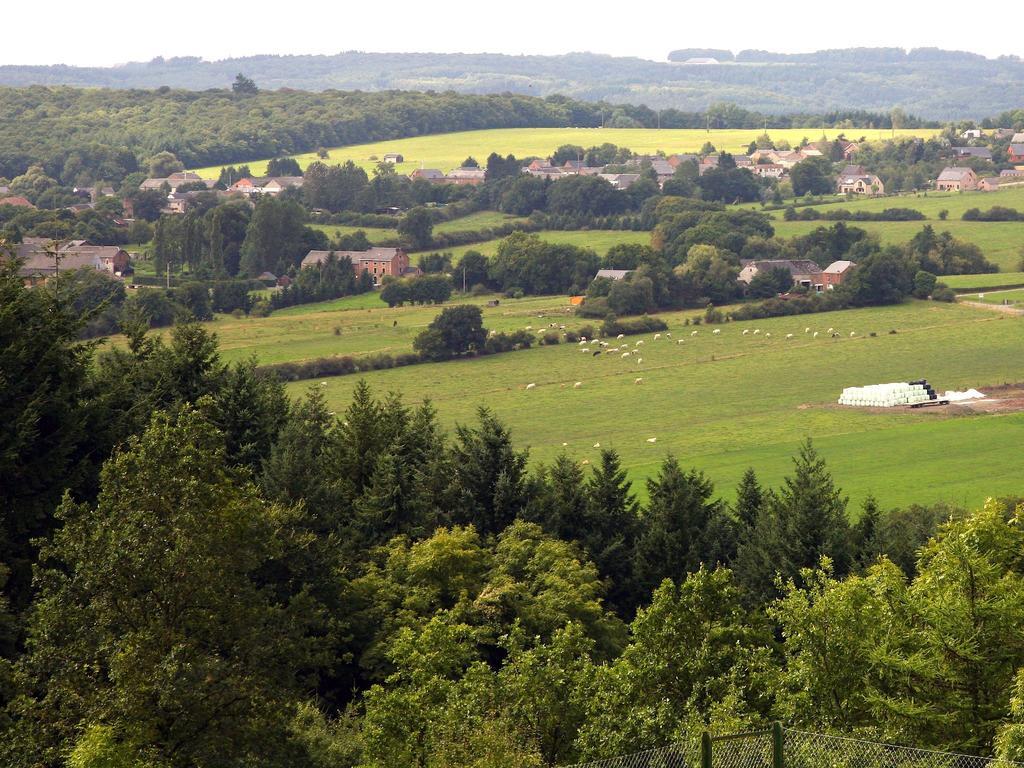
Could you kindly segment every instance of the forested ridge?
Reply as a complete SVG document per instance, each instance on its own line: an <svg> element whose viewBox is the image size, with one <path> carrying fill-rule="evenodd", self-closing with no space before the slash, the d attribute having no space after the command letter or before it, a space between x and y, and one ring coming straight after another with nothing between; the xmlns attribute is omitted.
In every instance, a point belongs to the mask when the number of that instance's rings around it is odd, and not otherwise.
<svg viewBox="0 0 1024 768"><path fill-rule="evenodd" d="M566 455L536 467L496 413L485 411L446 434L429 403L413 404L359 385L347 407L332 412L317 386L293 401L251 361L224 364L215 337L196 323L179 323L165 340L152 336L140 317L123 319L128 345L105 351L81 341L73 286L59 282L28 290L6 264L0 278L0 415L7 426L0 435L0 763L20 768L427 767L536 768L636 751L691 735L706 727L736 732L779 718L794 726L1013 759L1024 757L1024 532L1020 500L990 500L981 511L940 506L882 510L871 499L854 511L810 439L795 447L792 470L777 489L763 486L753 466L730 499L684 457L665 455L641 502L612 448L605 446L591 467Z"/></svg>
<svg viewBox="0 0 1024 768"><path fill-rule="evenodd" d="M1007 109L1007 98L1024 83L1024 63L1016 56L985 57L975 54L934 49L853 48L804 54L782 54L765 51L742 51L734 58L730 52L690 50L672 52L669 62L589 53L573 53L555 56L515 56L496 54L385 53L349 51L332 55L262 56L206 61L195 57L163 58L111 67L35 66L0 66L0 85L66 85L121 88L154 88L165 86L197 90L226 87L240 70L268 89L299 88L314 91L336 89L372 91L403 90L449 90L475 94L507 92L540 96L562 94L577 99L700 111L715 103L728 102L770 114L812 113L836 107L886 112L894 106L933 119L966 119ZM714 55L727 64L694 66L677 63L701 54Z"/></svg>

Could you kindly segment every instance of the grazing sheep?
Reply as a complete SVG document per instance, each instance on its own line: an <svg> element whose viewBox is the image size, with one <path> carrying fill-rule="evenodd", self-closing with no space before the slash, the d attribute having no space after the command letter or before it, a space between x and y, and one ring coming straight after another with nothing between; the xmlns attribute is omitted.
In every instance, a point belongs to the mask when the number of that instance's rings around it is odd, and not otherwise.
<svg viewBox="0 0 1024 768"><path fill-rule="evenodd" d="M325 387L327 386L327 382L325 381L321 381L319 384L320 387Z"/></svg>
<svg viewBox="0 0 1024 768"><path fill-rule="evenodd" d="M819 336L819 332L815 331L812 335L812 338L816 338Z"/></svg>
<svg viewBox="0 0 1024 768"><path fill-rule="evenodd" d="M771 333L770 332L766 332L765 335L766 338L770 338L771 337Z"/></svg>
<svg viewBox="0 0 1024 768"><path fill-rule="evenodd" d="M582 381L578 381L574 383L574 389L578 389L583 386L581 385L583 384Z"/></svg>
<svg viewBox="0 0 1024 768"><path fill-rule="evenodd" d="M589 460L585 459L581 462L581 465L588 465L590 464Z"/></svg>
<svg viewBox="0 0 1024 768"><path fill-rule="evenodd" d="M698 331L696 330L695 330L691 332L691 337L698 335Z"/></svg>
<svg viewBox="0 0 1024 768"><path fill-rule="evenodd" d="M672 334L670 332L666 332L665 336L670 339L672 338Z"/></svg>
<svg viewBox="0 0 1024 768"><path fill-rule="evenodd" d="M639 340L635 342L635 346L640 346L644 344L644 342L643 340Z"/></svg>
<svg viewBox="0 0 1024 768"><path fill-rule="evenodd" d="M856 336L856 332L850 332L850 337L854 337Z"/></svg>
<svg viewBox="0 0 1024 768"><path fill-rule="evenodd" d="M827 333L831 333L830 334L834 332L834 328L830 327L827 329Z"/></svg>
<svg viewBox="0 0 1024 768"><path fill-rule="evenodd" d="M599 348L598 350L594 350L592 353L592 356L596 357L602 354L602 352Z"/></svg>
<svg viewBox="0 0 1024 768"><path fill-rule="evenodd" d="M677 345L680 345L684 343L684 339L681 339L677 340Z"/></svg>
<svg viewBox="0 0 1024 768"><path fill-rule="evenodd" d="M788 333L785 338L788 339L792 339L794 338L794 334L792 333Z"/></svg>
<svg viewBox="0 0 1024 768"><path fill-rule="evenodd" d="M528 383L530 384L526 385L526 390L531 390L535 388L537 384L533 383Z"/></svg>
<svg viewBox="0 0 1024 768"><path fill-rule="evenodd" d="M583 336L581 336L580 339L580 343L586 343L587 341L587 337Z"/></svg>
<svg viewBox="0 0 1024 768"><path fill-rule="evenodd" d="M661 335L662 334L658 333L654 335L653 339L655 340L659 340L661 339Z"/></svg>
<svg viewBox="0 0 1024 768"><path fill-rule="evenodd" d="M839 338L840 334L836 332L833 332L831 335L832 338Z"/></svg>
<svg viewBox="0 0 1024 768"><path fill-rule="evenodd" d="M582 346L586 344L586 342L585 340L581 340L578 342L578 346Z"/></svg>
<svg viewBox="0 0 1024 768"><path fill-rule="evenodd" d="M563 447L567 447L568 446L568 442L563 442L562 445Z"/></svg>
<svg viewBox="0 0 1024 768"><path fill-rule="evenodd" d="M721 331L720 329L716 329L712 331L713 335L718 335L722 332Z"/></svg>
<svg viewBox="0 0 1024 768"><path fill-rule="evenodd" d="M635 379L634 384L638 385L643 383L643 377L639 377Z"/></svg>
<svg viewBox="0 0 1024 768"><path fill-rule="evenodd" d="M639 358L638 356L637 361L637 363L638 365L642 363L643 362L643 358Z"/></svg>
<svg viewBox="0 0 1024 768"><path fill-rule="evenodd" d="M809 327L805 327L805 333L810 333L811 329Z"/></svg>
<svg viewBox="0 0 1024 768"><path fill-rule="evenodd" d="M747 334L751 331L749 329L745 329L742 331L742 335L749 335Z"/></svg>
<svg viewBox="0 0 1024 768"><path fill-rule="evenodd" d="M630 352L626 352L621 354L621 358L626 358L630 357L631 353Z"/></svg>
<svg viewBox="0 0 1024 768"><path fill-rule="evenodd" d="M532 325L527 325L529 326L526 326L525 330L530 331L532 331L533 330Z"/></svg>
<svg viewBox="0 0 1024 768"><path fill-rule="evenodd" d="M621 333L617 335L616 339L619 340L623 339L624 338L624 334Z"/></svg>
<svg viewBox="0 0 1024 768"><path fill-rule="evenodd" d="M656 437L651 437L646 440L646 442L651 443L651 444L656 443L657 439Z"/></svg>
<svg viewBox="0 0 1024 768"><path fill-rule="evenodd" d="M601 447L599 442L593 445L593 448L598 449Z"/></svg>

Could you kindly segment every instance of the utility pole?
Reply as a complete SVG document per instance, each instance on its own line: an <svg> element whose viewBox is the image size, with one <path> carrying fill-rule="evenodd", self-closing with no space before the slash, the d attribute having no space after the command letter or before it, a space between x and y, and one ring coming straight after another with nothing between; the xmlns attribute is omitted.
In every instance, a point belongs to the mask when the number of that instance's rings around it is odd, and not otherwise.
<svg viewBox="0 0 1024 768"><path fill-rule="evenodd" d="M462 271L463 273L463 293L466 293L467 289L466 280L466 267L464 266Z"/></svg>

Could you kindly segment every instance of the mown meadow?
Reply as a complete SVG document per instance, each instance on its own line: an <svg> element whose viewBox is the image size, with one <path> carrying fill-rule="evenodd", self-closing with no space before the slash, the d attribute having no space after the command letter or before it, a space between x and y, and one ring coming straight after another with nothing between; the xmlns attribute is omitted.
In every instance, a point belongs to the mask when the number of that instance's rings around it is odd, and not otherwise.
<svg viewBox="0 0 1024 768"><path fill-rule="evenodd" d="M575 128L513 128L457 132L330 148L327 163L343 163L349 160L370 171L386 153L401 153L405 162L395 165L398 172L407 174L420 167L440 169L445 172L460 165L469 155L482 163L492 151L504 155L547 157L560 145L574 144L586 147L609 143L628 148L636 153L677 153L696 152L709 140L719 151L740 152L765 131L752 129L744 130ZM890 130L797 128L793 129L773 129L768 132L775 141L785 140L794 146L805 138L816 142L823 136L834 140L841 132L851 138L873 140L891 139L894 133ZM907 129L894 131L896 136L932 136L936 131L932 129ZM319 159L315 152L293 155L303 168ZM250 169L256 174L265 174L267 158L249 160ZM194 170L205 178L216 178L221 170L219 165Z"/></svg>
<svg viewBox="0 0 1024 768"><path fill-rule="evenodd" d="M1024 440L1024 414L951 417L938 410L869 412L839 407L833 404L844 386L926 378L940 390L1024 382L1024 358L1020 353L1024 319L963 306L914 301L898 306L727 324L716 327L684 325L700 312L664 313L673 338L644 335L610 342L624 349L595 356L570 343L475 359L422 365L288 385L293 397L317 386L340 413L361 377L379 391L398 391L411 403L430 398L446 426L473 421L478 407L489 407L508 423L519 446L530 448L532 461L549 462L562 450L583 462L597 458L596 443L617 448L632 478L642 484L670 451L688 464L704 469L728 497L746 466L755 466L768 483L780 482L801 439L812 436L855 505L873 492L885 506L944 500L976 505L987 495L1013 492L1024 464L1016 447ZM256 356L262 364L329 356L408 352L416 335L440 311L435 307L387 308L371 294L281 311L266 319L220 317L208 326L217 333L226 359ZM564 296L502 301L484 309L484 324L492 330L547 329L551 323L577 328L585 322L570 315ZM626 349L640 351L623 359Z"/></svg>

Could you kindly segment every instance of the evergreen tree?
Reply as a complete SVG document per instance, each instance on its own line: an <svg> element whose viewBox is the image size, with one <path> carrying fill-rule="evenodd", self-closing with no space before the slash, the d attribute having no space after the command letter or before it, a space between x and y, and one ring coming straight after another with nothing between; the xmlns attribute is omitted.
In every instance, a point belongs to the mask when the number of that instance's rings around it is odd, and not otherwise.
<svg viewBox="0 0 1024 768"><path fill-rule="evenodd" d="M637 590L633 576L636 539L638 528L638 504L631 490L631 484L621 466L618 454L614 450L602 449L600 465L594 467L586 486L588 504L586 522L582 528L580 541L603 577L610 580L608 602L622 615L630 615L644 597Z"/></svg>
<svg viewBox="0 0 1024 768"><path fill-rule="evenodd" d="M861 516L853 526L850 532L851 563L862 570L872 564L883 552L880 529L881 515L877 500L870 494L862 504Z"/></svg>
<svg viewBox="0 0 1024 768"><path fill-rule="evenodd" d="M744 529L752 529L755 525L759 514L764 504L764 495L753 468L748 468L744 473L737 491L737 498L735 510L736 518Z"/></svg>
<svg viewBox="0 0 1024 768"><path fill-rule="evenodd" d="M457 502L453 510L457 522L473 524L483 534L499 533L517 517L527 501L527 491L525 471L528 453L514 451L509 430L486 408L479 408L478 413L478 426L474 428L463 425L456 426L456 441L452 448L452 489Z"/></svg>
<svg viewBox="0 0 1024 768"><path fill-rule="evenodd" d="M732 526L725 523L723 505L719 500L712 500L713 486L703 473L696 470L683 471L674 457L669 456L665 460L657 477L648 480L649 504L641 519L641 527L636 550L636 573L639 581L646 589L653 589L665 578L680 579L706 563L712 566L720 562L728 562L734 554L735 536Z"/></svg>
<svg viewBox="0 0 1024 768"><path fill-rule="evenodd" d="M287 416L288 403L283 386L277 379L258 376L255 358L238 363L226 370L223 383L214 393L210 415L213 422L225 435L226 455L230 462L257 472L270 455L272 447Z"/></svg>
<svg viewBox="0 0 1024 768"><path fill-rule="evenodd" d="M539 478L540 492L533 505L538 510L534 516L546 531L566 541L577 541L582 542L587 530L587 506L588 500L582 471L577 463L564 454L560 454L549 468L543 469Z"/></svg>

